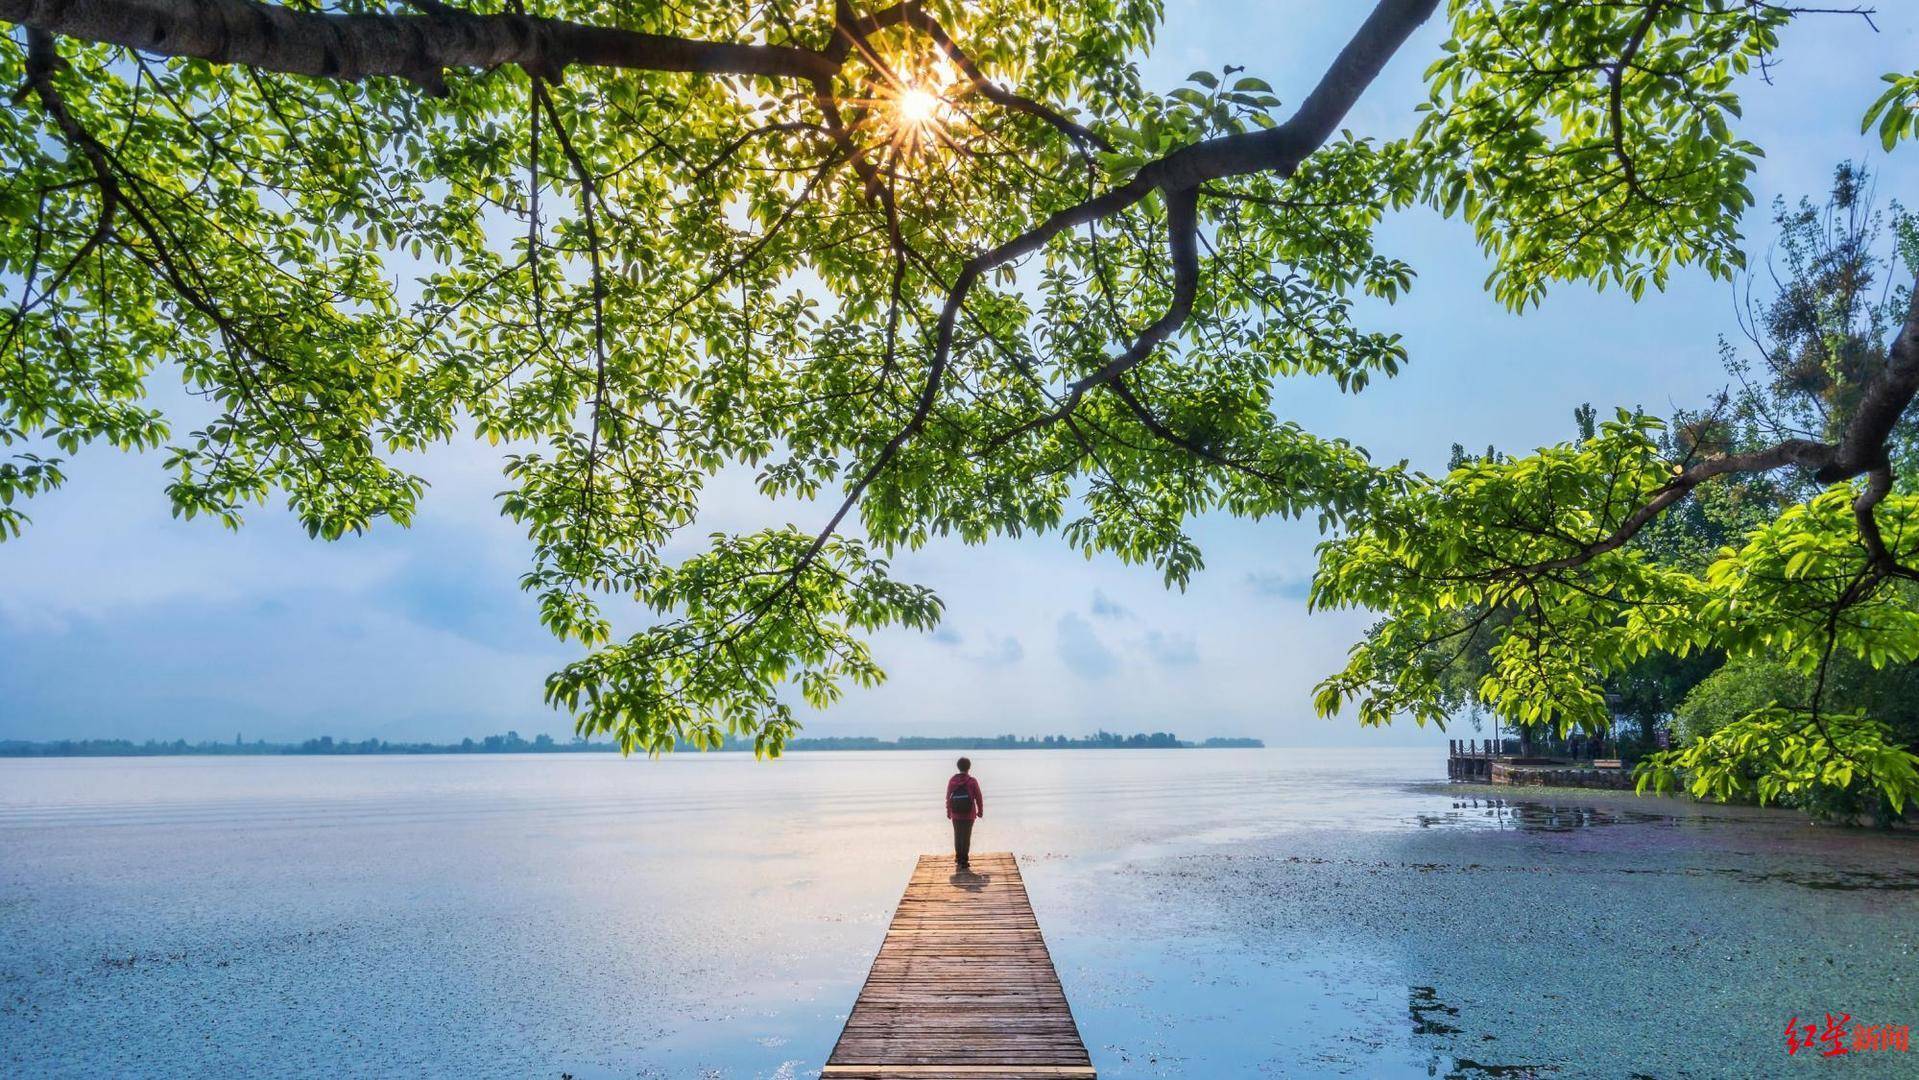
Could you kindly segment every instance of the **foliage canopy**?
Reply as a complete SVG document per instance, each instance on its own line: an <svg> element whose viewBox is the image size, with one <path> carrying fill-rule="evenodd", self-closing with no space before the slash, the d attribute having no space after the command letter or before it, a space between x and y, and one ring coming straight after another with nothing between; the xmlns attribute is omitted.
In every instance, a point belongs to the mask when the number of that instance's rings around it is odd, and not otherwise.
<svg viewBox="0 0 1919 1080"><path fill-rule="evenodd" d="M1513 720L1599 721L1595 676L1649 650L1772 650L1804 668L1841 649L1877 662L1919 655L1919 617L1882 585L1914 573L1919 496L1896 486L1884 446L1919 385L1919 347L1908 308L1842 430L1674 459L1654 420L1622 412L1584 441L1429 479L1274 417L1277 381L1317 376L1354 392L1406 363L1404 344L1355 316L1355 299L1401 295L1415 271L1374 244L1382 216L1420 203L1463 221L1495 267L1487 287L1514 308L1574 280L1640 294L1687 266L1724 278L1742 266L1738 223L1761 150L1738 133L1739 95L1802 13L1749 0L1378 0L1296 107L1235 67L1156 94L1135 69L1163 14L1156 0L1003 0L604 6L572 0L277 5L250 0L0 0L0 80L23 90L0 115L0 152L8 163L0 273L13 287L0 346L0 527L18 532L21 500L60 483L58 460L90 444L165 448L174 511L238 525L247 506L278 495L322 538L410 518L424 485L397 464L404 452L471 434L506 446L505 512L527 529L545 624L590 651L549 681L549 698L633 750L748 736L774 754L795 725L787 685L817 705L880 677L862 636L880 625L932 626L938 598L890 575L887 554L931 540L1057 531L1072 546L1149 565L1180 586L1202 563L1186 527L1197 514L1314 515L1333 532L1314 602L1376 607L1388 621L1319 695L1323 710L1355 702L1363 721L1443 719L1436 681L1416 663L1384 663L1474 604L1522 613L1499 630L1487 699ZM1818 493L1776 515L1697 575L1653 562L1627 541L1714 478L1790 469L1816 476ZM691 558L667 558L667 543L697 521L703 487L725 468L752 468L767 499L821 500L815 525L716 535ZM1388 62L1425 62L1429 96L1413 136L1387 142L1342 130L1349 108ZM181 432L148 393L163 372L205 400L205 418ZM1864 110L1892 142L1912 129L1909 78ZM1396 59L1413 31L1437 13L1451 29L1437 57ZM614 642L604 603L637 597L653 625Z"/></svg>

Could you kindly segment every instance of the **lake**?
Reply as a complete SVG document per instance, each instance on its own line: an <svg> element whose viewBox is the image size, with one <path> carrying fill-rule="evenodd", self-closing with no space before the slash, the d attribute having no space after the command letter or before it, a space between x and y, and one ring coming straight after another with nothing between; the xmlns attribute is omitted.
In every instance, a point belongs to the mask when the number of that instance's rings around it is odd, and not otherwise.
<svg viewBox="0 0 1919 1080"><path fill-rule="evenodd" d="M799 753L769 764L737 754L622 760L610 755L0 760L0 1075L21 1076L805 1077L817 1073L857 992L917 854L950 847L941 802L949 752ZM1788 1062L1782 1032L1789 1018L1848 1012L1860 1023L1919 1021L1919 837L1812 827L1795 815L1607 793L1526 793L1445 785L1443 750L985 751L974 755L988 804L974 850L1013 850L1100 1076L1757 1076L1791 1067L1860 1075L1919 1075L1919 1060L1897 1052Z"/></svg>

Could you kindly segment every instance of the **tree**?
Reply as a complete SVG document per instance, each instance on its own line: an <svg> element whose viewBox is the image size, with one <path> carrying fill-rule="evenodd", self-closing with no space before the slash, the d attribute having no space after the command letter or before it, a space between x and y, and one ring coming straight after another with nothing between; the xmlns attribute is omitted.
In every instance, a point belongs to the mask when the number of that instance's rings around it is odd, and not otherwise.
<svg viewBox="0 0 1919 1080"><path fill-rule="evenodd" d="M1690 740L1705 739L1735 721L1775 703L1809 700L1813 687L1809 676L1777 661L1762 657L1747 657L1728 663L1703 680L1685 698L1676 713L1683 735ZM1919 665L1890 665L1881 669L1853 659L1835 662L1829 674L1829 693L1842 709L1858 708L1887 725L1900 746L1919 746Z"/></svg>
<svg viewBox="0 0 1919 1080"><path fill-rule="evenodd" d="M1916 589L1919 423L1907 404L1875 416L1876 398L1913 356L1913 290L1901 287L1919 251L1919 226L1895 206L1895 250L1882 251L1883 218L1871 208L1867 172L1851 163L1838 167L1827 203L1775 207L1785 272L1765 305L1746 295L1745 329L1758 363L1721 341L1736 388L1703 410L1680 413L1670 426L1625 410L1602 429L1582 410L1579 439L1526 457L1456 455L1444 481L1421 480L1392 517L1326 546L1321 579L1332 602L1385 594L1398 611L1375 627L1346 670L1321 687L1323 708L1359 697L1363 710L1404 705L1436 718L1465 695L1526 725L1603 727L1614 714L1680 713L1690 745L1646 759L1641 784L1664 788L1684 779L1696 794L1793 801L1827 817L1896 816L1919 787L1919 736L1900 701L1919 653L1919 593ZM1874 466L1861 486L1790 465L1836 453L1864 427L1878 425Z"/></svg>
<svg viewBox="0 0 1919 1080"><path fill-rule="evenodd" d="M1746 450L1781 437L1833 438L1857 409L1861 394L1888 362L1885 345L1899 321L1898 296L1887 286L1897 270L1898 257L1881 255L1883 217L1872 206L1870 178L1863 166L1841 164L1826 203L1775 207L1783 269L1776 295L1761 308L1747 295L1745 331L1757 363L1722 345L1740 388L1709 415L1687 418L1694 436ZM1783 703L1805 712L1814 701L1840 713L1859 713L1884 729L1870 732L1885 748L1919 751L1919 664L1892 661L1879 666L1841 653L1811 674L1764 655L1738 658L1690 691L1677 713L1693 750L1672 757L1673 762L1707 759L1736 742L1748 719ZM1742 530L1817 492L1804 475L1787 472L1722 485L1702 513ZM1819 816L1848 819L1869 813L1882 820L1898 814L1865 775L1846 783L1821 781L1789 796ZM1919 459L1919 417L1908 411L1888 437L1887 452L1903 490L1912 491L1912 464ZM1766 773L1742 761L1735 787L1754 792ZM1893 582L1894 601L1909 608L1919 605L1919 593L1910 582ZM1902 230L1911 228L1901 211L1896 222Z"/></svg>
<svg viewBox="0 0 1919 1080"><path fill-rule="evenodd" d="M1438 628L1409 648L1384 640L1395 631L1390 618L1372 625L1367 636L1377 683L1403 683L1415 680L1429 687L1430 718L1442 723L1463 712L1480 728L1486 713L1498 708L1480 693L1495 665L1494 648L1522 612L1516 605L1476 602L1448 611L1434 621ZM1607 726L1590 729L1593 734L1604 734L1613 721L1626 718L1634 724L1642 750L1654 745L1658 726L1671 715L1690 689L1724 662L1723 654L1708 649L1685 656L1657 653L1634 659L1600 677L1598 689L1607 706ZM1708 512L1702 499L1680 502L1630 542L1658 562L1704 568L1700 553L1713 551L1734 535L1716 513ZM1455 442L1447 466L1449 473L1484 464L1502 465L1510 459L1493 445L1477 456ZM1581 404L1573 412L1576 445L1597 437L1597 412L1590 404ZM1537 725L1520 725L1516 734L1529 745Z"/></svg>
<svg viewBox="0 0 1919 1080"><path fill-rule="evenodd" d="M1796 8L1753 0L1448 0L1450 39L1426 71L1430 97L1414 137L1386 143L1341 130L1351 106L1440 0L1379 0L1290 112L1259 78L1228 66L1156 95L1134 69L1161 13L1155 0L915 0L868 8L847 0L630 7L613 16L577 0L314 8L245 0L1 0L0 74L19 88L0 129L9 175L0 274L19 287L0 340L0 436L21 449L0 475L0 502L45 491L84 444L166 448L175 512L239 524L245 507L279 493L324 538L411 516L423 484L399 465L405 452L469 432L507 445L505 512L527 529L546 626L593 651L549 680L548 697L630 750L747 736L774 753L794 726L786 685L817 705L880 677L862 635L880 625L931 626L938 598L890 575L885 555L948 534L968 541L1055 529L1073 546L1151 565L1180 586L1202 561L1186 525L1198 513L1315 515L1344 536L1318 586L1320 603L1372 603L1397 621L1449 604L1521 598L1526 611L1580 602L1565 578L1604 574L1615 592L1677 587L1616 549L1701 483L1737 471L1800 464L1831 485L1867 476L1865 569L1834 610L1877 611L1875 584L1901 571L1906 502L1883 491L1880 447L1919 381L1912 331L1903 331L1843 439L1694 462L1672 479L1645 423L1624 420L1560 459L1479 466L1482 485L1441 486L1273 417L1278 377L1325 377L1352 391L1399 369L1405 346L1353 318L1355 296L1397 297L1414 269L1374 247L1373 226L1388 211L1421 202L1464 221L1494 262L1493 294L1518 308L1560 281L1660 288L1682 266L1725 277L1742 265L1737 224L1760 149L1737 134L1739 75L1767 64ZM698 554L671 560L665 544L696 521L703 484L724 468L751 468L768 499L827 500L816 524L714 536ZM1548 496L1573 513L1544 537L1500 536L1486 561L1443 539L1461 513ZM1594 661L1579 653L1554 680L1515 681L1498 706L1551 715ZM1817 500L1754 542L1764 548L1837 535L1845 507ZM184 436L143 395L164 365L206 402ZM644 632L614 643L603 602L634 596L656 616ZM1389 568L1436 554L1479 584L1451 591ZM1405 693L1370 694L1361 717L1430 713ZM1874 114L1897 139L1912 103L1896 82ZM1440 500L1431 529L1406 514ZM1538 635L1531 613L1504 640Z"/></svg>

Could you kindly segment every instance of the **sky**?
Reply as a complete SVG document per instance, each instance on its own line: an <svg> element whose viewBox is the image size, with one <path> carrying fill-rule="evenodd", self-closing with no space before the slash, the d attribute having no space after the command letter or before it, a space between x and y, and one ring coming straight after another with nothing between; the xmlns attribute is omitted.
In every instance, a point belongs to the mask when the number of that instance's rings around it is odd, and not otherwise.
<svg viewBox="0 0 1919 1080"><path fill-rule="evenodd" d="M571 734L572 720L541 703L543 678L575 654L546 635L516 581L528 564L525 538L497 513L500 455L482 442L457 442L417 463L433 485L413 526L330 543L314 541L278 506L256 509L240 532L170 518L159 457L90 449L69 461L67 488L33 501L27 533L0 546L0 738L371 738L444 741L496 732ZM935 586L947 608L935 633L881 632L873 647L890 680L803 718L808 734L1086 733L1097 729L1257 736L1275 745L1409 745L1447 737L1403 723L1382 731L1313 715L1311 692L1371 622L1366 612L1307 613L1305 595L1318 534L1311 524L1207 518L1196 527L1207 565L1184 593L1165 590L1155 571L1082 556L1052 536L969 547L945 541L894 559L899 577ZM1465 226L1414 210L1384 224L1379 247L1419 270L1414 290L1397 304L1368 303L1369 322L1404 334L1412 360L1400 376L1348 397L1329 384L1289 379L1278 397L1282 417L1368 447L1375 458L1440 471L1454 442L1519 452L1568 437L1575 405L1644 407L1658 414L1699 403L1725 382L1716 342L1737 333L1734 285L1688 272L1642 302L1566 285L1524 316L1507 313L1481 287L1488 268ZM1822 196L1837 161L1862 161L1875 171L1882 203L1916 189L1919 149L1886 154L1858 125L1885 72L1910 68L1919 47L1919 5L1893 4L1877 16L1878 32L1849 16L1804 20L1789 31L1772 84L1747 87L1745 135L1766 149L1745 231L1755 263L1766 258L1773 197ZM1352 1L1168 0L1166 24L1146 68L1149 84L1166 91L1195 69L1237 64L1267 79L1286 103L1298 101L1365 13ZM1347 118L1350 130L1384 138L1406 133L1422 95L1419 78L1444 36L1438 19L1404 48ZM749 487L724 477L709 494L702 528L767 523ZM825 507L782 506L801 527L817 528Z"/></svg>

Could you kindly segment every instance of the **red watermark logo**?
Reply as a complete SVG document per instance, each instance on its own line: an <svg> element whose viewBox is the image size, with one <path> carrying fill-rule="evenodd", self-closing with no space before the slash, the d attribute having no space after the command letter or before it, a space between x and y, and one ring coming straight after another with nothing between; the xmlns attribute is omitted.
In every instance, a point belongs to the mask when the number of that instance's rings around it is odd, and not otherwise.
<svg viewBox="0 0 1919 1080"><path fill-rule="evenodd" d="M1828 1012L1823 1026L1815 1022L1801 1024L1795 1015L1785 1026L1786 1052L1790 1056L1802 1050L1819 1050L1820 1056L1833 1057L1854 1052L1891 1051L1905 1052L1909 1050L1910 1025L1879 1025L1853 1024L1850 1014L1842 1013L1836 1017Z"/></svg>

